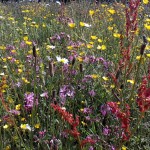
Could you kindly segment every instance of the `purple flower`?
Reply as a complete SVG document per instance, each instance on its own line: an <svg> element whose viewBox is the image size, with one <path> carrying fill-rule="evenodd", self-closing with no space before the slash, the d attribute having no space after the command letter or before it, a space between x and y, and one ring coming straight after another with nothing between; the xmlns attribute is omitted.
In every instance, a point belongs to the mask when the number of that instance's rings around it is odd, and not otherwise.
<svg viewBox="0 0 150 150"><path fill-rule="evenodd" d="M84 108L83 111L83 113L87 114L91 114L92 113L92 109L90 108Z"/></svg>
<svg viewBox="0 0 150 150"><path fill-rule="evenodd" d="M21 85L20 81L19 83L18 81L15 85L17 86L15 87L20 87Z"/></svg>
<svg viewBox="0 0 150 150"><path fill-rule="evenodd" d="M108 134L109 136L110 130L107 125L104 129L103 127L103 134L107 136Z"/></svg>
<svg viewBox="0 0 150 150"><path fill-rule="evenodd" d="M91 146L90 145L89 150L94 150L93 146Z"/></svg>
<svg viewBox="0 0 150 150"><path fill-rule="evenodd" d="M25 42L23 40L20 44L20 48L25 48L27 46Z"/></svg>
<svg viewBox="0 0 150 150"><path fill-rule="evenodd" d="M35 97L33 92L29 93L25 93L24 99L25 101L25 107L27 110L31 110L32 109L34 105L34 100L35 102L36 107L38 104L38 99L36 98Z"/></svg>
<svg viewBox="0 0 150 150"><path fill-rule="evenodd" d="M108 105L105 104L101 105L100 110L100 111L104 117L110 110L110 107Z"/></svg>
<svg viewBox="0 0 150 150"><path fill-rule="evenodd" d="M42 97L46 97L44 98L48 99L48 92L45 92L39 95Z"/></svg>
<svg viewBox="0 0 150 150"><path fill-rule="evenodd" d="M12 45L7 45L6 48L6 50L10 51L15 49L16 48Z"/></svg>
<svg viewBox="0 0 150 150"><path fill-rule="evenodd" d="M60 88L59 95L61 99L61 103L64 105L67 97L73 98L75 94L74 88L72 86L68 85L64 85Z"/></svg>
<svg viewBox="0 0 150 150"><path fill-rule="evenodd" d="M115 150L115 147L113 146L111 146L111 150Z"/></svg>
<svg viewBox="0 0 150 150"><path fill-rule="evenodd" d="M46 130L42 131L39 131L39 138L43 138L45 136L46 132Z"/></svg>
<svg viewBox="0 0 150 150"><path fill-rule="evenodd" d="M9 112L14 115L20 115L20 111L14 110L10 110Z"/></svg>
<svg viewBox="0 0 150 150"><path fill-rule="evenodd" d="M96 91L92 90L90 91L89 92L90 96L93 97L97 94L94 92Z"/></svg>

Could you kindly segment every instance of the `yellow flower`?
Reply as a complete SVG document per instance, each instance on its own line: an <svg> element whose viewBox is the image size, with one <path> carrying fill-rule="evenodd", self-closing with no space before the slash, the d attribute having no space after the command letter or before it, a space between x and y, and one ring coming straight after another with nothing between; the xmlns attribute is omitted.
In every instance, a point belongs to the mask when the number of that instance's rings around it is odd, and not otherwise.
<svg viewBox="0 0 150 150"><path fill-rule="evenodd" d="M114 30L112 29L114 28L110 26L109 25L107 29L110 31Z"/></svg>
<svg viewBox="0 0 150 150"><path fill-rule="evenodd" d="M115 88L115 85L113 84L109 87L114 88Z"/></svg>
<svg viewBox="0 0 150 150"><path fill-rule="evenodd" d="M22 77L22 79L26 84L30 83L26 78Z"/></svg>
<svg viewBox="0 0 150 150"><path fill-rule="evenodd" d="M150 42L150 37L147 37L148 42Z"/></svg>
<svg viewBox="0 0 150 150"><path fill-rule="evenodd" d="M140 60L141 58L141 56L137 56L136 59L136 60Z"/></svg>
<svg viewBox="0 0 150 150"><path fill-rule="evenodd" d="M84 126L88 125L83 121L81 121L81 124Z"/></svg>
<svg viewBox="0 0 150 150"><path fill-rule="evenodd" d="M34 51L30 50L29 49L28 54L32 54L33 52Z"/></svg>
<svg viewBox="0 0 150 150"><path fill-rule="evenodd" d="M103 76L102 78L104 81L108 81L109 80L108 77Z"/></svg>
<svg viewBox="0 0 150 150"><path fill-rule="evenodd" d="M75 23L68 23L68 25L70 28L74 28L75 27Z"/></svg>
<svg viewBox="0 0 150 150"><path fill-rule="evenodd" d="M31 11L27 10L22 10L23 13L29 13Z"/></svg>
<svg viewBox="0 0 150 150"><path fill-rule="evenodd" d="M93 16L95 12L93 11L95 10L89 10L89 15L92 16Z"/></svg>
<svg viewBox="0 0 150 150"><path fill-rule="evenodd" d="M100 46L99 44L97 47L98 50L106 50L106 46L104 45Z"/></svg>
<svg viewBox="0 0 150 150"><path fill-rule="evenodd" d="M15 106L15 109L19 111L21 108L21 104L19 104Z"/></svg>
<svg viewBox="0 0 150 150"><path fill-rule="evenodd" d="M118 105L120 105L120 102L117 102Z"/></svg>
<svg viewBox="0 0 150 150"><path fill-rule="evenodd" d="M100 50L101 48L100 44L99 46L98 44L97 49Z"/></svg>
<svg viewBox="0 0 150 150"><path fill-rule="evenodd" d="M93 74L90 76L94 79L97 79L99 76L95 74Z"/></svg>
<svg viewBox="0 0 150 150"><path fill-rule="evenodd" d="M108 9L108 12L111 14L115 14L115 10L113 9Z"/></svg>
<svg viewBox="0 0 150 150"><path fill-rule="evenodd" d="M120 38L121 34L117 33L114 33L113 36L117 38Z"/></svg>
<svg viewBox="0 0 150 150"><path fill-rule="evenodd" d="M122 145L122 150L127 150L127 147L123 146Z"/></svg>
<svg viewBox="0 0 150 150"><path fill-rule="evenodd" d="M23 72L23 70L22 69L18 69L18 72L19 74Z"/></svg>
<svg viewBox="0 0 150 150"><path fill-rule="evenodd" d="M144 24L144 27L148 30L150 30L150 25L146 24Z"/></svg>
<svg viewBox="0 0 150 150"><path fill-rule="evenodd" d="M150 49L150 45L146 45L145 50L149 50Z"/></svg>
<svg viewBox="0 0 150 150"><path fill-rule="evenodd" d="M24 41L28 41L28 36L25 36L23 37Z"/></svg>
<svg viewBox="0 0 150 150"><path fill-rule="evenodd" d="M41 128L40 127L40 124L38 122L37 125L36 123L34 127L37 129Z"/></svg>
<svg viewBox="0 0 150 150"><path fill-rule="evenodd" d="M80 22L80 26L83 27L91 27L91 25L83 22Z"/></svg>
<svg viewBox="0 0 150 150"><path fill-rule="evenodd" d="M150 54L146 54L147 57L150 58Z"/></svg>
<svg viewBox="0 0 150 150"><path fill-rule="evenodd" d="M135 81L133 80L127 80L128 83L134 84Z"/></svg>
<svg viewBox="0 0 150 150"><path fill-rule="evenodd" d="M25 118L21 118L21 121L26 121L26 119Z"/></svg>
<svg viewBox="0 0 150 150"><path fill-rule="evenodd" d="M26 41L24 42L28 45L32 45L32 42L30 41Z"/></svg>
<svg viewBox="0 0 150 150"><path fill-rule="evenodd" d="M95 43L91 41L91 42L88 43L92 45Z"/></svg>
<svg viewBox="0 0 150 150"><path fill-rule="evenodd" d="M47 26L43 23L42 26L44 28Z"/></svg>
<svg viewBox="0 0 150 150"><path fill-rule="evenodd" d="M73 48L73 46L67 46L68 51L69 50L72 50Z"/></svg>
<svg viewBox="0 0 150 150"><path fill-rule="evenodd" d="M97 38L97 36L91 36L92 41L93 40L96 40Z"/></svg>
<svg viewBox="0 0 150 150"><path fill-rule="evenodd" d="M2 127L5 129L7 129L9 126L7 124Z"/></svg>
<svg viewBox="0 0 150 150"><path fill-rule="evenodd" d="M30 128L29 124L21 124L20 127L22 130L27 130L31 131L31 126Z"/></svg>
<svg viewBox="0 0 150 150"><path fill-rule="evenodd" d="M148 4L149 2L149 0L143 0L144 5L145 4Z"/></svg>
<svg viewBox="0 0 150 150"><path fill-rule="evenodd" d="M87 48L91 49L93 46L92 44L87 44Z"/></svg>
<svg viewBox="0 0 150 150"><path fill-rule="evenodd" d="M85 110L82 108L79 110L82 112Z"/></svg>
<svg viewBox="0 0 150 150"><path fill-rule="evenodd" d="M106 46L104 45L102 45L101 48L101 50L106 50Z"/></svg>
<svg viewBox="0 0 150 150"><path fill-rule="evenodd" d="M5 150L11 150L11 147L10 146L6 146Z"/></svg>
<svg viewBox="0 0 150 150"><path fill-rule="evenodd" d="M84 22L80 22L80 26L84 27L85 25L85 23Z"/></svg>
<svg viewBox="0 0 150 150"><path fill-rule="evenodd" d="M5 50L7 48L4 46L0 46L0 50Z"/></svg>
<svg viewBox="0 0 150 150"><path fill-rule="evenodd" d="M84 61L83 60L83 58L79 56L78 55L77 60L80 62Z"/></svg>
<svg viewBox="0 0 150 150"><path fill-rule="evenodd" d="M47 50L51 49L55 49L55 46L51 45L47 45L46 48Z"/></svg>
<svg viewBox="0 0 150 150"><path fill-rule="evenodd" d="M98 42L101 43L102 43L102 39L98 39Z"/></svg>

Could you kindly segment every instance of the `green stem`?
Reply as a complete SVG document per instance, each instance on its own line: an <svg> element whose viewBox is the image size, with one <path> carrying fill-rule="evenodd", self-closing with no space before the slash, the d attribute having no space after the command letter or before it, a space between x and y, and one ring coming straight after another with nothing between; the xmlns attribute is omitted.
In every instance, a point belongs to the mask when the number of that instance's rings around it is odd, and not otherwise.
<svg viewBox="0 0 150 150"><path fill-rule="evenodd" d="M144 55L140 55L140 60L139 61L137 70L135 74L136 74L134 81L134 83L131 90L131 94L129 98L130 103L131 101L131 100L133 97L135 87L137 79L138 79L140 67L143 57L142 56Z"/></svg>

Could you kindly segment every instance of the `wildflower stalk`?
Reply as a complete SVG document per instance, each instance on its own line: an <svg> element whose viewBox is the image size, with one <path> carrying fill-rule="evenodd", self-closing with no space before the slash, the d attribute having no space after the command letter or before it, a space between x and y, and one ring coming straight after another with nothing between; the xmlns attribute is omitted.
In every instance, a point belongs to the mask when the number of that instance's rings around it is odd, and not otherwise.
<svg viewBox="0 0 150 150"><path fill-rule="evenodd" d="M35 44L33 44L33 48L32 51L33 49L34 63L34 95L33 106L31 114L31 125L33 128L34 124L34 120L36 112L35 108L36 98L36 93L35 95L36 91L36 72L37 58L36 49ZM32 150L33 147L33 133L31 129L30 140L30 146Z"/></svg>
<svg viewBox="0 0 150 150"><path fill-rule="evenodd" d="M140 67L143 57L141 54L140 59L140 61L139 59L137 70L135 74L136 74L135 77L134 82L132 87L131 92L129 99L130 102L132 98L133 98L134 92L134 91L136 83L137 80L139 75Z"/></svg>
<svg viewBox="0 0 150 150"><path fill-rule="evenodd" d="M131 138L135 133L139 126L142 121L144 114L144 112L141 112L140 117L139 115L138 121L136 125L131 132L130 137ZM124 144L128 141L123 141L123 143L122 141L116 150L120 150L123 145L126 145Z"/></svg>
<svg viewBox="0 0 150 150"><path fill-rule="evenodd" d="M144 35L143 38L143 43L140 50L140 58L137 69L136 75L134 81L134 83L132 87L131 94L129 98L129 102L133 97L134 91L137 79L138 79L140 68L143 58L144 51L147 43L147 41Z"/></svg>
<svg viewBox="0 0 150 150"><path fill-rule="evenodd" d="M78 135L77 138L80 150L83 150L81 143L80 137Z"/></svg>

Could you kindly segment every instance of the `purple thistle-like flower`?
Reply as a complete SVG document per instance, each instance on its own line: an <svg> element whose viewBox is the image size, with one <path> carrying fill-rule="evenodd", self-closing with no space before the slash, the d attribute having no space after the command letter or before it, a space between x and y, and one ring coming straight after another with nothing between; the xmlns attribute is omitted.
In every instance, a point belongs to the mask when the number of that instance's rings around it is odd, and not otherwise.
<svg viewBox="0 0 150 150"><path fill-rule="evenodd" d="M25 107L27 110L31 110L32 109L34 105L34 100L35 102L36 107L38 104L38 99L36 98L35 97L33 92L29 93L25 93L24 99L25 101Z"/></svg>

